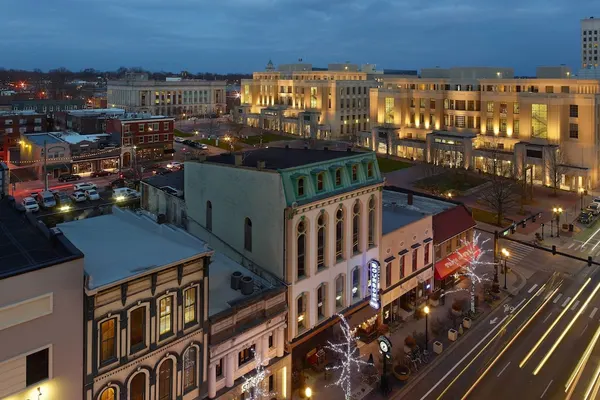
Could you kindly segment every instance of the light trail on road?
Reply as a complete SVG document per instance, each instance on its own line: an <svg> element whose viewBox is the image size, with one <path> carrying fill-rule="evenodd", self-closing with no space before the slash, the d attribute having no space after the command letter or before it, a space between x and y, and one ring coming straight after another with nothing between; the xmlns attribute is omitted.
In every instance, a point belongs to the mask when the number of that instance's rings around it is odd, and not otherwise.
<svg viewBox="0 0 600 400"><path fill-rule="evenodd" d="M588 284L589 284L592 278L588 278L586 281L576 294L570 301L557 318L545 332L542 336L521 362L519 365L519 368L522 368L531 357L554 328L566 313Z"/></svg>
<svg viewBox="0 0 600 400"><path fill-rule="evenodd" d="M600 232L600 227L596 232L595 231L593 235L592 235L583 243L582 247L585 247L589 241L593 238L594 238L594 236Z"/></svg>
<svg viewBox="0 0 600 400"><path fill-rule="evenodd" d="M489 371L519 336L535 318L538 315L559 289L562 284L561 282L558 287L552 291L550 295L546 299L538 309L527 321L519 330L510 341L489 365L469 389L462 397L462 400L466 399L479 383L486 375Z"/></svg>
<svg viewBox="0 0 600 400"><path fill-rule="evenodd" d="M569 379L565 385L565 391L567 394L566 400L570 399L575 388L588 361L595 346L597 342L600 337L600 326L599 326L589 344L572 373Z"/></svg>

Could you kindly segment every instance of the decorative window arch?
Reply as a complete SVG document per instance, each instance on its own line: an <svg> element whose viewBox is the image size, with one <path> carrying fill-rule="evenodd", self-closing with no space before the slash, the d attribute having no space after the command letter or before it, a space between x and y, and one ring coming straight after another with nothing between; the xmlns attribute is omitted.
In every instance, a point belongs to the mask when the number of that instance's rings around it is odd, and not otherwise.
<svg viewBox="0 0 600 400"><path fill-rule="evenodd" d="M360 221L361 205L359 200L356 200L353 206L352 213L353 216L352 221L352 250L354 254L360 253Z"/></svg>
<svg viewBox="0 0 600 400"><path fill-rule="evenodd" d="M199 352L197 347L192 345L184 352L183 357L183 389L185 393L197 387L198 385L198 356Z"/></svg>
<svg viewBox="0 0 600 400"><path fill-rule="evenodd" d="M245 218L244 227L244 249L247 251L252 251L252 221L247 217Z"/></svg>
<svg viewBox="0 0 600 400"><path fill-rule="evenodd" d="M317 218L317 270L321 269L326 268L327 264L327 233L328 215L323 211Z"/></svg>
<svg viewBox="0 0 600 400"><path fill-rule="evenodd" d="M335 185L336 187L341 186L342 182L342 172L341 168L337 168L335 171Z"/></svg>
<svg viewBox="0 0 600 400"><path fill-rule="evenodd" d="M368 203L368 244L369 248L375 246L375 210L376 212L375 196L371 196Z"/></svg>
<svg viewBox="0 0 600 400"><path fill-rule="evenodd" d="M307 305L308 301L308 297L306 292L302 292L296 299L296 303L297 327L297 335L307 329L308 323L307 319L308 317L306 310Z"/></svg>
<svg viewBox="0 0 600 400"><path fill-rule="evenodd" d="M211 201L207 201L206 204L206 229L210 231L212 231L212 209L212 205Z"/></svg>
<svg viewBox="0 0 600 400"><path fill-rule="evenodd" d="M307 241L306 237L307 235L307 223L303 218L298 223L296 228L297 250L297 279L303 278L307 276L307 264L306 260L307 246L306 247Z"/></svg>
<svg viewBox="0 0 600 400"><path fill-rule="evenodd" d="M305 178L303 177L299 177L297 180L297 194L299 197L303 197L305 194Z"/></svg>
<svg viewBox="0 0 600 400"><path fill-rule="evenodd" d="M100 400L117 400L118 396L118 389L116 386L110 385L104 389L100 394L101 395L97 398Z"/></svg>
<svg viewBox="0 0 600 400"><path fill-rule="evenodd" d="M176 361L171 357L167 357L162 360L158 366L157 371L157 383L158 381L157 390L158 394L157 396L157 400L173 400L175 396L174 397L175 387L175 378L174 374Z"/></svg>
<svg viewBox="0 0 600 400"><path fill-rule="evenodd" d="M344 224L345 210L343 206L340 206L336 212L336 229L335 233L336 253L336 261L344 260Z"/></svg>
<svg viewBox="0 0 600 400"><path fill-rule="evenodd" d="M133 375L129 382L129 393L128 400L148 400L149 398L147 393L147 389L148 375L146 371L140 371Z"/></svg>

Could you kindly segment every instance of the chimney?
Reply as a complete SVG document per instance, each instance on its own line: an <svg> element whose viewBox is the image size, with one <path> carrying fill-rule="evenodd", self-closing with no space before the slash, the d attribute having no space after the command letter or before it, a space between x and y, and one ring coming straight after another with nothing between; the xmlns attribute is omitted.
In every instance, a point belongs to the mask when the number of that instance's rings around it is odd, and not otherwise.
<svg viewBox="0 0 600 400"><path fill-rule="evenodd" d="M235 166L241 166L243 162L243 155L241 154L235 154L234 157L235 162Z"/></svg>
<svg viewBox="0 0 600 400"><path fill-rule="evenodd" d="M407 204L409 205L413 205L413 195L412 193L408 193L407 196Z"/></svg>
<svg viewBox="0 0 600 400"><path fill-rule="evenodd" d="M260 160L258 161L257 162L257 169L262 170L263 168L264 170L266 165L265 161Z"/></svg>

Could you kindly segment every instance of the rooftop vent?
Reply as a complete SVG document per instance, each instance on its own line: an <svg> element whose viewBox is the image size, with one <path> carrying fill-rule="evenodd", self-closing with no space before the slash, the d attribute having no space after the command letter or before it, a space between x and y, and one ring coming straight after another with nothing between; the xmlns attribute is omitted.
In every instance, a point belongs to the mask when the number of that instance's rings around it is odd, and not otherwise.
<svg viewBox="0 0 600 400"><path fill-rule="evenodd" d="M243 275L240 271L236 271L231 274L231 281L230 286L231 284L231 289L236 290L238 290L240 287L240 282L243 277Z"/></svg>
<svg viewBox="0 0 600 400"><path fill-rule="evenodd" d="M252 277L248 276L243 276L241 279L240 285L241 293L244 295L249 295L253 293L254 291L254 282Z"/></svg>

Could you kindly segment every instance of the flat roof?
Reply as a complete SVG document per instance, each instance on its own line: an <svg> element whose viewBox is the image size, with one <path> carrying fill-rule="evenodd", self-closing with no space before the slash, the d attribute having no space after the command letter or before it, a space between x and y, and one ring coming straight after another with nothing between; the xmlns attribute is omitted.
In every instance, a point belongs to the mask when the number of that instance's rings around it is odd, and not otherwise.
<svg viewBox="0 0 600 400"><path fill-rule="evenodd" d="M414 194L412 196L412 205L408 204L409 193L392 191L390 190L383 190L382 202L384 209L399 211L402 210L407 210L417 212L423 215L436 215L446 210L457 206L457 203L447 202L442 200Z"/></svg>
<svg viewBox="0 0 600 400"><path fill-rule="evenodd" d="M383 204L382 215L382 234L385 235L396 230L428 216L429 215L422 212L405 207L398 207L397 205Z"/></svg>
<svg viewBox="0 0 600 400"><path fill-rule="evenodd" d="M0 117L21 116L27 116L46 115L32 110L12 110L10 111L0 111Z"/></svg>
<svg viewBox="0 0 600 400"><path fill-rule="evenodd" d="M12 276L48 267L82 257L81 253L73 251L60 243L49 239L36 227L29 222L26 215L19 212L10 204L8 198L0 199L0 279L5 279Z"/></svg>
<svg viewBox="0 0 600 400"><path fill-rule="evenodd" d="M145 120L166 119L173 119L175 118L166 116L158 115L154 115L147 113L127 113L120 116L117 118L123 121L136 120Z"/></svg>
<svg viewBox="0 0 600 400"><path fill-rule="evenodd" d="M209 271L209 316L212 316L230 308L237 302L252 295L274 287L271 283L255 274L222 253L216 252L212 255ZM245 276L249 276L253 278L254 284L254 292L250 295L243 295L240 290L235 290L231 288L231 277L232 273L237 271L241 272Z"/></svg>
<svg viewBox="0 0 600 400"><path fill-rule="evenodd" d="M151 177L144 179L143 181L152 186L159 188L166 186L169 186L177 190L184 191L184 174L185 170L181 170L173 172L163 175L155 175Z"/></svg>
<svg viewBox="0 0 600 400"><path fill-rule="evenodd" d="M225 153L215 156L207 157L206 161L220 164L235 165L235 154L242 155L243 159L242 166L257 168L257 164L260 160L265 162L265 169L274 170L292 168L327 161L363 154L359 152L347 151L304 149L283 148L275 147L271 147L262 149L253 150L242 153Z"/></svg>
<svg viewBox="0 0 600 400"><path fill-rule="evenodd" d="M125 114L125 110L118 108L106 108L104 109L88 109L68 110L66 113L70 115L79 116L95 116L105 114Z"/></svg>
<svg viewBox="0 0 600 400"><path fill-rule="evenodd" d="M25 134L26 139L31 142L39 146L44 146L45 141L47 145L55 143L63 143L64 141L58 138L50 133L43 133L39 134Z"/></svg>
<svg viewBox="0 0 600 400"><path fill-rule="evenodd" d="M154 269L184 261L198 256L209 255L212 251L205 242L172 225L157 223L143 213L139 214L113 206L112 214L59 224L57 226L67 239L84 253L84 268L89 278L88 289L96 289L132 277L145 274Z"/></svg>
<svg viewBox="0 0 600 400"><path fill-rule="evenodd" d="M94 142L99 140L102 138L110 137L112 135L106 133L96 134L89 134L83 135L73 131L68 131L66 132L51 132L51 134L71 144L76 144L81 142L86 141Z"/></svg>

